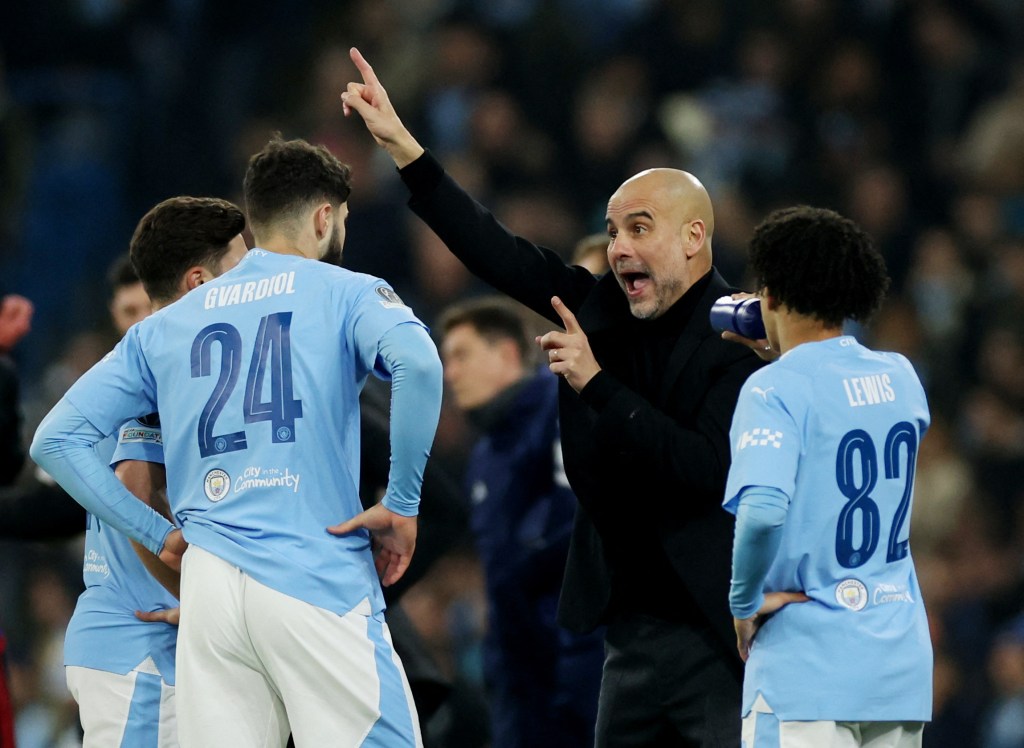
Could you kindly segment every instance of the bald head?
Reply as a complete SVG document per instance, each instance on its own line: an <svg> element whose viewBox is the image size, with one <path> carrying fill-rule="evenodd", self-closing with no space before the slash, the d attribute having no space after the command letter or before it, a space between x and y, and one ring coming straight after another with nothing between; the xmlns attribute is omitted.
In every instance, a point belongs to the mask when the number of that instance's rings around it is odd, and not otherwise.
<svg viewBox="0 0 1024 748"><path fill-rule="evenodd" d="M606 220L611 241L609 245L609 263L627 298L634 316L644 319L658 317L666 311L698 280L711 269L711 240L714 229L714 216L710 197L700 181L690 174L677 169L657 168L642 172L625 181L609 200Z"/></svg>
<svg viewBox="0 0 1024 748"><path fill-rule="evenodd" d="M646 195L661 205L667 214L678 218L681 223L696 220L702 221L706 235L706 242L709 248L714 231L714 214L711 199L702 183L693 175L685 171L668 168L653 168L641 172L626 180L612 196L611 201L632 194Z"/></svg>

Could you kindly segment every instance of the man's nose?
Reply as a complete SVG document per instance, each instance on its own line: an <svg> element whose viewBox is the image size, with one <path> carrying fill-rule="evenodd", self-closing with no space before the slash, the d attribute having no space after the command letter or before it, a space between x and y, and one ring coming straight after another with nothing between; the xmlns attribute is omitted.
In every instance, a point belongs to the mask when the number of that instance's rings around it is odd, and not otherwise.
<svg viewBox="0 0 1024 748"><path fill-rule="evenodd" d="M614 267L615 261L619 259L632 257L632 248L628 240L623 237L618 237L609 245L608 256L610 264Z"/></svg>

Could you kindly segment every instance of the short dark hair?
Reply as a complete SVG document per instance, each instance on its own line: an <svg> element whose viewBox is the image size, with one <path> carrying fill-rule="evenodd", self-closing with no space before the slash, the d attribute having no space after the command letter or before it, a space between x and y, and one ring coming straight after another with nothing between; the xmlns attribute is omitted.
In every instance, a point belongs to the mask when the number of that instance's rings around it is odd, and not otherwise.
<svg viewBox="0 0 1024 748"><path fill-rule="evenodd" d="M870 238L857 224L834 211L802 205L774 211L756 228L750 243L750 265L758 286L793 311L815 318L831 326L840 326L847 319L866 322L881 306L890 284L884 260Z"/></svg>
<svg viewBox="0 0 1024 748"><path fill-rule="evenodd" d="M198 265L209 267L219 262L227 251L229 242L245 229L245 217L237 206L225 200L214 198L180 196L165 200L154 207L141 219L133 235L130 246L131 262L150 299L165 301L175 296L183 273L191 267Z"/></svg>
<svg viewBox="0 0 1024 748"><path fill-rule="evenodd" d="M244 190L247 212L254 231L258 233L310 203L325 200L335 206L346 203L351 192L351 169L322 145L313 145L302 139L285 141L276 133L265 147L250 158L244 181Z"/></svg>
<svg viewBox="0 0 1024 748"><path fill-rule="evenodd" d="M441 315L437 326L445 336L453 329L462 325L469 325L482 337L492 344L501 340L510 340L514 342L524 362L529 360L531 350L525 317L516 304L504 298L493 296L487 296L468 300L448 307Z"/></svg>
<svg viewBox="0 0 1024 748"><path fill-rule="evenodd" d="M107 273L107 280L111 296L115 295L120 289L139 283L140 279L132 264L130 254L126 252L115 260L111 265Z"/></svg>

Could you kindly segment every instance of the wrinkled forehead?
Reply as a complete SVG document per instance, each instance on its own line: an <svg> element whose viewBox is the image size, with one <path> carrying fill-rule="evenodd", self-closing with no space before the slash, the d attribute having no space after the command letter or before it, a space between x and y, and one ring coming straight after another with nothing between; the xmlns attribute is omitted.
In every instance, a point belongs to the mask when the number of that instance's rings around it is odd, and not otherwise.
<svg viewBox="0 0 1024 748"><path fill-rule="evenodd" d="M669 190L652 178L637 178L624 183L610 198L607 209L607 218L610 223L618 223L630 217L641 215L654 219L670 216L681 209L682 201L676 191Z"/></svg>

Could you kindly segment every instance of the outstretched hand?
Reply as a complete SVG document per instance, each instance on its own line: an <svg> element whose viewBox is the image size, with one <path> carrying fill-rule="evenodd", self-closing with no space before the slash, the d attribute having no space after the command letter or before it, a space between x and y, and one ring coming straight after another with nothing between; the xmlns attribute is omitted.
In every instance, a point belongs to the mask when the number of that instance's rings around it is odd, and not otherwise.
<svg viewBox="0 0 1024 748"><path fill-rule="evenodd" d="M552 306L561 319L566 332L552 331L535 339L542 349L547 352L548 365L551 372L564 377L569 384L576 392L580 392L601 369L592 351L587 336L572 313L559 297L555 296L551 299Z"/></svg>
<svg viewBox="0 0 1024 748"><path fill-rule="evenodd" d="M394 109L384 88L381 84L371 66L354 46L350 51L350 56L362 76L363 83L350 82L341 97L344 115L348 118L353 110L358 113L376 142L390 154L398 167L403 167L420 157L424 150L404 126Z"/></svg>
<svg viewBox="0 0 1024 748"><path fill-rule="evenodd" d="M344 522L326 529L333 535L345 535L364 528L370 532L374 553L375 567L383 585L390 586L402 578L410 563L415 549L417 533L417 516L408 517L392 512L382 504L378 504Z"/></svg>
<svg viewBox="0 0 1024 748"><path fill-rule="evenodd" d="M175 571L180 571L182 557L188 545L180 529L176 528L167 535L163 547L158 555L159 560Z"/></svg>
<svg viewBox="0 0 1024 748"><path fill-rule="evenodd" d="M737 645L740 657L743 662L747 662L754 637L767 618L788 604L808 602L810 598L802 592L770 592L765 594L764 602L755 615L746 619L740 619L734 618L734 625L737 635Z"/></svg>

